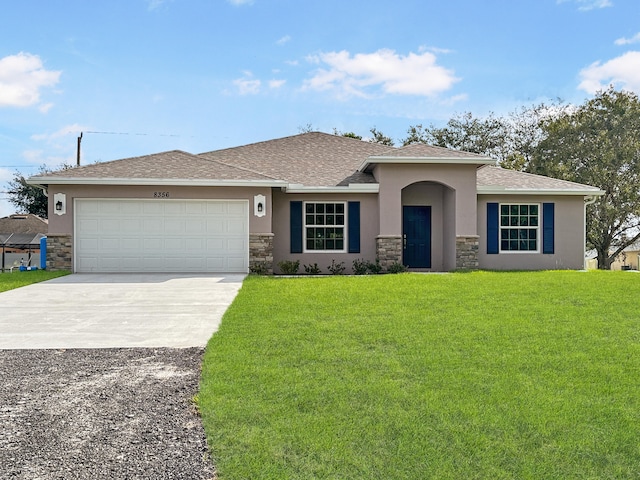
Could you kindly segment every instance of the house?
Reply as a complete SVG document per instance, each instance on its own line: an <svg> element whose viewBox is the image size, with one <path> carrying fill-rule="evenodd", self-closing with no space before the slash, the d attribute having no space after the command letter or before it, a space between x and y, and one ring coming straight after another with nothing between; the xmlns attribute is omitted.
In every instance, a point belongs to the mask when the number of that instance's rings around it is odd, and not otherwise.
<svg viewBox="0 0 640 480"><path fill-rule="evenodd" d="M617 255L610 265L610 270L640 270L640 242L636 242L626 247L625 247L621 253ZM598 269L597 252L592 250L587 253L587 269ZM615 252L612 249L610 253Z"/></svg>
<svg viewBox="0 0 640 480"><path fill-rule="evenodd" d="M1 249L0 268L3 271L21 263L27 266L34 264L41 264L38 256L40 252L40 239L46 235L48 227L47 220L32 214L14 214L6 217L0 218L0 245Z"/></svg>
<svg viewBox="0 0 640 480"><path fill-rule="evenodd" d="M278 261L300 260L301 265L317 263L323 271L334 260L350 268L354 259L379 260L384 269L398 262L418 271L447 271L470 268L495 269L583 269L586 205L602 193L598 188L495 167L495 160L480 155L420 144L397 148L319 132L313 132L194 155L179 150L89 165L29 178L29 183L47 190L49 201L48 257L51 268L64 268L79 272L246 272L260 265L279 274Z"/></svg>

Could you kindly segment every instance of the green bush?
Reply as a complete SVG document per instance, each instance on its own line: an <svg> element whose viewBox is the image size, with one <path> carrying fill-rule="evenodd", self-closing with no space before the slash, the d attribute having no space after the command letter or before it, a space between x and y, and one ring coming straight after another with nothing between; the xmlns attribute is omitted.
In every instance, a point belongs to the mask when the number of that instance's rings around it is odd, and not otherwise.
<svg viewBox="0 0 640 480"><path fill-rule="evenodd" d="M260 275L266 275L267 273L267 267L266 262L257 262L251 265L250 264L249 270L251 274Z"/></svg>
<svg viewBox="0 0 640 480"><path fill-rule="evenodd" d="M371 274L380 274L382 271L382 267L378 258L376 258L375 262L367 262L367 268Z"/></svg>
<svg viewBox="0 0 640 480"><path fill-rule="evenodd" d="M388 273L394 274L406 272L408 268L404 265L398 262L394 262L388 269Z"/></svg>
<svg viewBox="0 0 640 480"><path fill-rule="evenodd" d="M332 259L332 263L331 265L327 267L329 271L332 275L341 275L344 271L346 267L345 268L344 262L336 263L334 259Z"/></svg>
<svg viewBox="0 0 640 480"><path fill-rule="evenodd" d="M314 265L304 265L305 274L318 275L321 273L321 270L317 263L312 264Z"/></svg>
<svg viewBox="0 0 640 480"><path fill-rule="evenodd" d="M369 262L366 261L361 259L355 259L353 262L352 266L353 274L358 275L366 275L368 271L368 266Z"/></svg>
<svg viewBox="0 0 640 480"><path fill-rule="evenodd" d="M277 263L282 273L286 275L293 275L297 274L300 266L300 260L295 261L289 260L284 260Z"/></svg>

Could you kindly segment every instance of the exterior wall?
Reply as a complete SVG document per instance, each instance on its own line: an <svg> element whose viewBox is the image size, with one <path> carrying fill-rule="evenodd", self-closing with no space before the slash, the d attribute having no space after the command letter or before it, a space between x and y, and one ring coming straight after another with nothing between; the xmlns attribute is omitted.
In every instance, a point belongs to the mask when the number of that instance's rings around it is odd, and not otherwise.
<svg viewBox="0 0 640 480"><path fill-rule="evenodd" d="M215 200L238 199L247 199L249 203L249 233L271 233L271 225L273 208L270 188L215 187L163 186L101 186L79 185L56 185L49 188L48 193L50 201L48 206L49 226L48 234L62 234L73 235L74 200L81 198L92 198L153 199L156 192L163 192L169 195L162 200L181 199L208 199ZM253 214L253 197L259 194L266 196L266 214L262 217L258 217ZM57 216L54 212L53 198L56 193L66 193L66 214Z"/></svg>
<svg viewBox="0 0 640 480"><path fill-rule="evenodd" d="M380 236L376 239L377 251L377 256L384 271L387 271L393 264L397 263L402 264L402 237L396 236Z"/></svg>
<svg viewBox="0 0 640 480"><path fill-rule="evenodd" d="M273 234L250 234L249 245L249 268L250 272L262 273L269 274L273 274Z"/></svg>
<svg viewBox="0 0 640 480"><path fill-rule="evenodd" d="M379 230L378 217L378 196L373 194L286 194L275 188L272 195L273 203L273 260L275 273L281 273L277 265L282 260L300 261L300 273L304 273L303 265L312 265L316 262L324 275L328 272L327 267L331 265L332 261L343 262L346 268L345 273L351 273L352 262L356 259L361 259L374 262L376 258L376 239ZM329 253L290 253L290 201L316 201L320 202L343 201L360 201L360 232L361 246L360 253Z"/></svg>
<svg viewBox="0 0 640 480"><path fill-rule="evenodd" d="M46 237L47 247L47 257L46 262L47 270L55 271L60 270L68 270L73 271L73 241L71 235L61 234L50 234Z"/></svg>
<svg viewBox="0 0 640 480"><path fill-rule="evenodd" d="M584 269L585 244L584 201L582 196L547 196L501 195L478 195L478 217L477 221L479 240L478 262L481 269L509 270L577 269ZM513 252L494 254L487 254L487 206L488 202L509 203L540 203L551 202L555 203L554 222L554 254L519 252Z"/></svg>
<svg viewBox="0 0 640 480"><path fill-rule="evenodd" d="M456 269L477 269L479 265L478 262L479 238L478 236L460 236L456 238Z"/></svg>
<svg viewBox="0 0 640 480"><path fill-rule="evenodd" d="M373 173L380 185L379 201L381 206L379 214L380 230L380 235L402 235L402 192L405 187L420 182L432 182L441 184L451 189L455 199L446 203L453 204L453 209L449 204L447 214L453 213L454 223L454 232L447 231L447 236L453 239L459 235L477 235L476 165L416 164L393 165L389 164L379 164L375 168ZM452 261L451 251L455 251L455 240L447 253L447 266Z"/></svg>
<svg viewBox="0 0 640 480"><path fill-rule="evenodd" d="M214 200L245 199L249 200L250 266L263 261L268 272L272 272L272 235L271 226L273 206L270 188L212 187L164 186L98 186L75 185L71 186L52 186L48 192L50 201L48 206L49 222L49 237L57 240L48 241L47 260L47 268L73 270L73 266L74 200L85 198L152 199L161 191L164 195L160 200L210 199ZM66 211L64 215L57 215L54 211L53 198L56 193L64 193L66 197ZM260 194L266 197L265 214L262 218L254 215L253 197Z"/></svg>

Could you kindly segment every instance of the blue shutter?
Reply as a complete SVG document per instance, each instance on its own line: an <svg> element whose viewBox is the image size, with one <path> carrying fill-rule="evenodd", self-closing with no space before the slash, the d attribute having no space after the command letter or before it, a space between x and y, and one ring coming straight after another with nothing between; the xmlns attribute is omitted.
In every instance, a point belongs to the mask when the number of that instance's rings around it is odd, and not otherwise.
<svg viewBox="0 0 640 480"><path fill-rule="evenodd" d="M487 254L499 254L499 203L487 203Z"/></svg>
<svg viewBox="0 0 640 480"><path fill-rule="evenodd" d="M543 243L542 254L554 254L554 203L543 203L542 216L543 236L542 245Z"/></svg>
<svg viewBox="0 0 640 480"><path fill-rule="evenodd" d="M348 202L348 253L360 253L360 202L355 201L351 202Z"/></svg>
<svg viewBox="0 0 640 480"><path fill-rule="evenodd" d="M290 201L290 253L303 253L303 222L302 201Z"/></svg>

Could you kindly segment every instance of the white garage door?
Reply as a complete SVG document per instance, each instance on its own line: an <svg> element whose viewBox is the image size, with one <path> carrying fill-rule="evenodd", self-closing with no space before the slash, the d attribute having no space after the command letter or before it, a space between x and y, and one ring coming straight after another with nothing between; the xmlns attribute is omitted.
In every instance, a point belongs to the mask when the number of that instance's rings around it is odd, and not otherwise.
<svg viewBox="0 0 640 480"><path fill-rule="evenodd" d="M79 272L237 272L246 273L248 269L248 202L244 200L199 200L77 199L75 203L75 270Z"/></svg>

